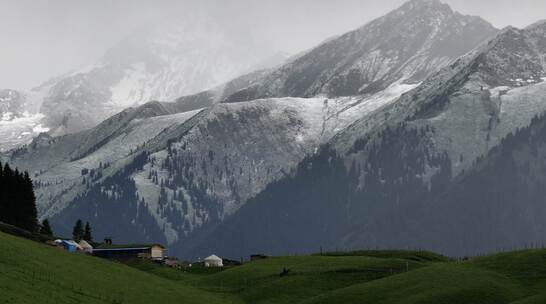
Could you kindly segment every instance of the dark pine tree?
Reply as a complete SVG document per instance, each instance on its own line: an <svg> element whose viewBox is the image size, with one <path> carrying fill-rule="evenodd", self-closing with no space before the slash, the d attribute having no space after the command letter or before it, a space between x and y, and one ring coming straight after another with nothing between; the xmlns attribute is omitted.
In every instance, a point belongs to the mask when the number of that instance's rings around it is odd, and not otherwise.
<svg viewBox="0 0 546 304"><path fill-rule="evenodd" d="M74 240L79 241L83 239L84 233L84 229L82 221L79 219L78 219L73 229L72 235Z"/></svg>
<svg viewBox="0 0 546 304"><path fill-rule="evenodd" d="M40 230L40 234L49 236L53 236L53 232L48 219L44 219L41 224Z"/></svg>
<svg viewBox="0 0 546 304"><path fill-rule="evenodd" d="M29 176L28 172L24 172L21 176L22 176L20 199L19 215L21 222L20 227L29 231L37 232L39 228L37 217L36 200L35 195L33 189L33 185L32 181Z"/></svg>
<svg viewBox="0 0 546 304"><path fill-rule="evenodd" d="M86 222L86 223L83 236L83 240L90 242L92 242L92 230L90 225L89 222Z"/></svg>
<svg viewBox="0 0 546 304"><path fill-rule="evenodd" d="M33 184L27 172L21 173L17 170L12 170L8 164L0 165L0 222L4 222L32 232L38 232L39 228L37 217L36 201L33 188Z"/></svg>

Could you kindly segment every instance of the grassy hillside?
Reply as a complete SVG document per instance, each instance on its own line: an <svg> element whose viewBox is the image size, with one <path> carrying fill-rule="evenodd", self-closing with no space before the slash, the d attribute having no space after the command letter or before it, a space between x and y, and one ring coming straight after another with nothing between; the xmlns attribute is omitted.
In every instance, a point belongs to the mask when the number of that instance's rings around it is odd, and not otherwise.
<svg viewBox="0 0 546 304"><path fill-rule="evenodd" d="M296 303L319 294L360 283L367 282L403 272L406 268L415 269L426 266L425 263L405 260L394 258L384 259L360 256L342 257L314 256L302 256L298 257L276 257L251 263L212 275L200 278L190 284L211 291L236 294L246 303ZM283 269L288 269L287 275L281 276Z"/></svg>
<svg viewBox="0 0 546 304"><path fill-rule="evenodd" d="M531 304L546 303L546 250L529 250L518 252L506 253L478 258L463 262L454 261L433 253L405 251L362 251L326 254L322 256L276 257L250 263L213 274L194 276L186 272L181 284L224 295L231 295L246 303L363 303L456 304L466 303L501 304ZM290 269L287 275L279 276L283 268Z"/></svg>
<svg viewBox="0 0 546 304"><path fill-rule="evenodd" d="M232 302L221 295L213 295L202 290L196 290L167 279L152 275L121 264L115 263L92 257L68 253L56 248L6 234L0 232L0 303L131 303L221 303Z"/></svg>
<svg viewBox="0 0 546 304"><path fill-rule="evenodd" d="M509 303L525 295L523 288L505 277L497 273L480 269L468 264L464 265L459 265L452 263L435 265L388 278L368 283L358 284L310 299L307 303L355 303L395 303L432 303Z"/></svg>
<svg viewBox="0 0 546 304"><path fill-rule="evenodd" d="M39 243L0 233L0 303L150 303L211 303L303 303L307 304L326 303L360 303L389 304L393 303L426 304L439 303L443 304L460 303L531 304L546 303L546 250L532 250L500 254L477 258L464 262L456 262L439 255L427 252L395 251L360 251L309 256L275 257L225 269L206 269L194 267L185 271L172 269L141 261L132 262L129 266L77 254L71 254Z"/></svg>

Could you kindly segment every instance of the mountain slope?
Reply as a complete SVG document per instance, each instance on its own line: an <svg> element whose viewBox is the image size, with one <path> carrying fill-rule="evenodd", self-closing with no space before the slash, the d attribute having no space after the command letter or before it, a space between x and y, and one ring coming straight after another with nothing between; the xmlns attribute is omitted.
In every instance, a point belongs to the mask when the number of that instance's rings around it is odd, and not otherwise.
<svg viewBox="0 0 546 304"><path fill-rule="evenodd" d="M512 133L528 127L535 116L542 116L546 110L544 48L546 24L542 23L523 30L508 28L487 44L433 75L417 88L348 127L318 153L299 164L295 174L270 185L266 190L251 200L234 216L203 237L190 253L198 255L209 250L235 256L250 252L306 252L320 247L425 248L453 255L466 255L494 251L496 246L519 247L527 243L544 241L540 220L531 213L541 214L542 208L535 199L541 193L526 187L541 188L542 172L530 170L531 162L522 152L504 165L498 164L499 171L494 170L481 178L455 188L459 176L473 170L478 162ZM523 138L533 147L540 146L540 137ZM524 162L516 172L510 164ZM510 194L497 189L504 186Z"/></svg>
<svg viewBox="0 0 546 304"><path fill-rule="evenodd" d="M487 252L501 248L520 248L542 245L545 241L544 234L546 230L543 220L546 210L543 201L546 178L544 174L544 165L546 126L543 114L540 118L535 118L530 126L508 136L470 171L459 178L443 193L429 202L427 206L433 206L434 210L443 210L435 213L434 218L427 217L430 225L434 225L439 233L452 233L454 239L461 239L465 241L459 243L460 251L467 251ZM456 222L452 214L466 214ZM473 231L472 235L465 238L460 236L469 231ZM447 247L445 242L438 242L437 247ZM452 229L463 225L465 229Z"/></svg>
<svg viewBox="0 0 546 304"><path fill-rule="evenodd" d="M53 218L54 223L70 223L73 217L97 217L93 207L86 213L85 201L94 188L99 189L118 183L133 187L155 218L159 226L171 243L205 224L210 216L219 219L235 212L247 199L260 191L269 183L287 174L306 155L312 154L321 145L362 115L395 99L414 86L398 85L371 98L311 99L298 99L290 98L262 100L245 103L216 105L212 108L170 115L168 109L156 102L134 109L127 110L107 120L91 130L58 138L40 136L32 144L15 151L10 156L10 161L22 168L34 168L40 213L46 217L57 216L70 218ZM120 212L130 209L135 198L131 196L120 207ZM207 210L197 210L208 201L212 201ZM101 229L120 229L103 224ZM70 227L57 227L68 231ZM109 182L104 180L116 176Z"/></svg>

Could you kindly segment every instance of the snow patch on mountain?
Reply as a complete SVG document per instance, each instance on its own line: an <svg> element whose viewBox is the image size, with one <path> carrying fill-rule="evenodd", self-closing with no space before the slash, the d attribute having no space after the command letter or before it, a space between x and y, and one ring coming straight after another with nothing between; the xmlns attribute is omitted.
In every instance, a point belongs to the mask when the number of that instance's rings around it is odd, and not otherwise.
<svg viewBox="0 0 546 304"><path fill-rule="evenodd" d="M411 84L405 83L403 79L401 79L391 85L385 90L367 97L351 97L334 99L332 100L334 104L329 110L329 120L335 121L334 126L328 126L333 128L333 132L336 133L341 131L350 124L371 114L377 110L392 103L403 94L419 86L420 83Z"/></svg>
<svg viewBox="0 0 546 304"><path fill-rule="evenodd" d="M44 115L40 114L32 114L25 112L17 116L10 112L5 112L0 120L0 139L1 137L0 151L8 151L22 144L27 144L31 142L34 137L41 133L49 131L50 130L41 124Z"/></svg>

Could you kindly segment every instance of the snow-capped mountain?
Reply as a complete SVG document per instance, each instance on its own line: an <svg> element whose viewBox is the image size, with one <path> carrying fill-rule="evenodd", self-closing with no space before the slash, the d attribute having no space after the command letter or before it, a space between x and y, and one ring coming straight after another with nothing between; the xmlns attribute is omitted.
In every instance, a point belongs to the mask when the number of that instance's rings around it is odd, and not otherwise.
<svg viewBox="0 0 546 304"><path fill-rule="evenodd" d="M375 20L356 30L336 38L331 39L289 63L257 80L243 89L226 97L225 101L229 102L276 96L293 96L308 97L320 95L335 96L348 96L379 92L395 82L402 80L408 83L416 83L495 34L497 30L488 23L479 17L465 16L451 10L450 6L434 0L413 0L385 16Z"/></svg>
<svg viewBox="0 0 546 304"><path fill-rule="evenodd" d="M262 202L279 184L291 188L300 173L310 169L314 175L307 175L309 182L323 180L331 183L332 196L319 191L323 198L310 194L317 202L338 195L336 185L347 179L330 180L329 166L339 165L335 154L325 154L324 144L343 152L349 164L367 146L363 138L370 136L386 122L395 123L405 119L404 113L430 101L428 97L445 92L464 80L467 63L475 59L470 55L454 63L457 57L473 49L496 30L480 18L463 16L436 1L416 0L358 30L331 40L291 60L286 65L245 75L212 90L181 98L172 103L154 102L122 111L91 129L59 137L43 134L28 145L6 155L8 161L23 169L32 168L37 186L40 214L51 219L58 231L68 232L73 219L84 218L97 223L98 234L111 232L121 240L163 240L171 246L171 253L197 254L209 232L225 228L225 233L238 229L233 220L247 224L249 218L260 219L269 215L260 211ZM294 217L309 218L305 213L309 185L303 185L301 196L271 201L269 207L283 206ZM241 88L258 88L278 97L231 103L231 96L241 96ZM266 234L284 233L273 220L284 211L272 210ZM401 29L413 28L406 40L398 36ZM243 251L263 243L257 242L237 247ZM316 235L310 234L311 238L300 245L312 244ZM352 82L357 73L364 75L359 81ZM324 166L316 165L313 159L319 159ZM344 167L338 167L336 173L344 173ZM309 84L294 84L307 79ZM353 179L344 186L354 186ZM323 206L318 204L315 209L320 212ZM324 183L321 190L330 189ZM249 98L264 96L250 94Z"/></svg>
<svg viewBox="0 0 546 304"><path fill-rule="evenodd" d="M197 255L212 249L222 254L235 256L248 252L266 252L275 253L315 251L319 248L424 248L458 256L490 252L502 248L512 248L545 242L543 194L546 179L543 168L544 142L542 138L546 108L546 66L545 61L546 23L539 23L525 29L507 28L491 41L428 78L420 86L359 120L338 134L316 154L301 162L294 174L270 185L267 189L248 201L238 212L192 246L192 254Z"/></svg>
<svg viewBox="0 0 546 304"><path fill-rule="evenodd" d="M13 143L8 145L1 143L0 149L7 150L18 144L25 144L38 134L29 134L26 127L28 116L32 115L32 123L42 125L50 130L50 135L54 136L77 132L93 127L110 116L128 107L137 106L153 100L171 101L181 96L199 92L219 85L238 76L256 69L268 68L280 64L285 57L253 33L245 33L237 32L200 13L194 13L176 20L166 21L135 32L121 41L109 50L95 63L51 80L28 93L18 93L11 91L18 96L31 95L32 104L24 105L20 102L11 102L10 107L18 106L17 111L21 113L29 112L25 121L11 121L10 126L0 125L0 134L13 134ZM2 102L2 113L6 112L4 118L16 113L4 111L4 105L8 102Z"/></svg>
<svg viewBox="0 0 546 304"><path fill-rule="evenodd" d="M234 34L210 18L195 13L189 17L156 25L149 29L137 32L122 41L107 52L99 62L60 80L52 87L42 104L41 111L46 117L46 124L51 127L53 135L77 132L94 126L108 117L128 107L139 105L152 100L168 101L184 95L195 93L216 86L253 69L275 54L264 42L248 35Z"/></svg>

